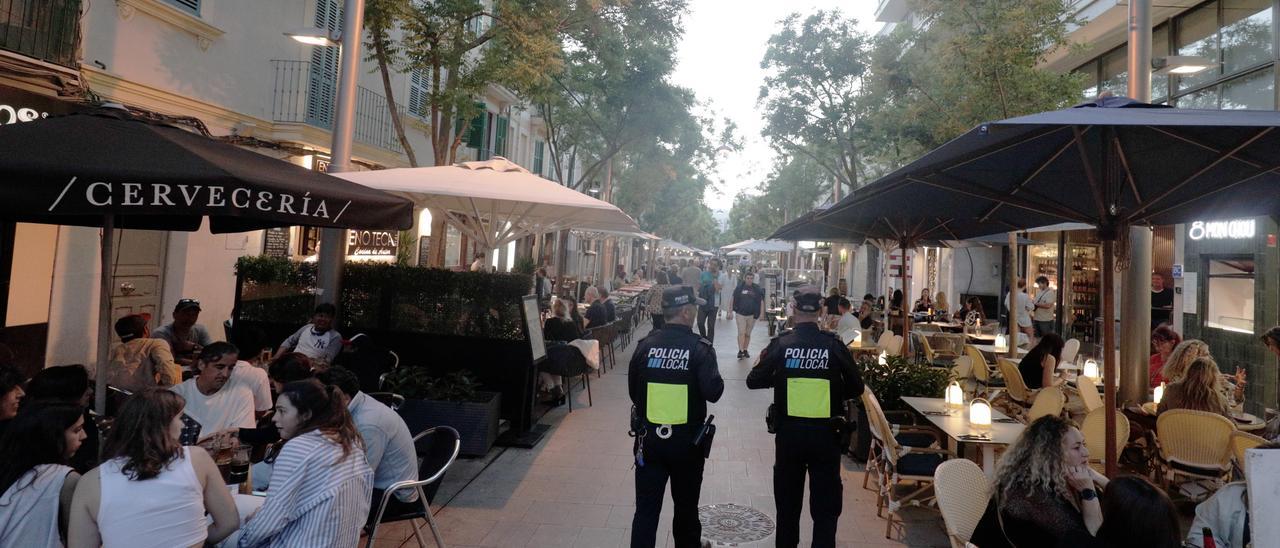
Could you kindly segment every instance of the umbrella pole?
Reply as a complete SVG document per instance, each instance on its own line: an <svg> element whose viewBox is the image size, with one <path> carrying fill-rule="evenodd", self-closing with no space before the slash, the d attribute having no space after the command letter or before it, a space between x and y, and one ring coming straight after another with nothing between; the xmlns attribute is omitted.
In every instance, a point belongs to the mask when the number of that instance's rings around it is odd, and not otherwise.
<svg viewBox="0 0 1280 548"><path fill-rule="evenodd" d="M1018 361L1017 350L1019 346L1018 341L1018 335L1020 331L1017 324L1017 315L1016 308L1018 301L1016 291L1018 276L1018 253L1016 232L1008 232L1008 245L1010 253L1008 277L1009 285L1008 299L1006 303L1009 311L1009 324L1008 331L1010 341L1008 345L1007 356L1010 360Z"/></svg>
<svg viewBox="0 0 1280 548"><path fill-rule="evenodd" d="M106 214L103 219L100 244L101 264L99 303L99 317L96 364L95 399L95 411L100 418L106 415L108 364L110 341L110 326L112 285L111 274L115 218L113 214Z"/></svg>
<svg viewBox="0 0 1280 548"><path fill-rule="evenodd" d="M1113 349L1115 344L1113 279L1114 273L1114 240L1107 239L1102 242L1102 260L1103 326L1103 332L1100 337L1103 346L1104 358L1104 408L1108 410L1105 416L1105 473L1108 478L1114 478L1117 473L1117 445L1115 437L1116 427L1115 411L1116 407L1116 358Z"/></svg>
<svg viewBox="0 0 1280 548"><path fill-rule="evenodd" d="M907 251L908 247L905 244L901 246L901 260L904 292L903 290L903 301L901 305L900 312L902 317L903 333L903 341L901 351L901 355L907 358L910 339L910 315L908 314L909 298L911 286L908 268Z"/></svg>

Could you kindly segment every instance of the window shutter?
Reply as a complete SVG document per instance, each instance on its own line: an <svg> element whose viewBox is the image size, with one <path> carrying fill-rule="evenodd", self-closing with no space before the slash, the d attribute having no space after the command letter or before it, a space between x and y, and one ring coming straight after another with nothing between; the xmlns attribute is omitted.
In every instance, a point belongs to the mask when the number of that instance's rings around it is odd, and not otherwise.
<svg viewBox="0 0 1280 548"><path fill-rule="evenodd" d="M470 129L466 137L466 146L479 150L485 149L487 143L485 142L486 132L487 111L483 103L477 103L476 106L480 109L480 113L470 121Z"/></svg>
<svg viewBox="0 0 1280 548"><path fill-rule="evenodd" d="M540 140L535 142L533 154L533 172L539 176L543 175L544 159L544 142Z"/></svg>
<svg viewBox="0 0 1280 548"><path fill-rule="evenodd" d="M506 156L507 135L509 123L509 117L498 116L496 123L496 131L494 149L494 155Z"/></svg>
<svg viewBox="0 0 1280 548"><path fill-rule="evenodd" d="M189 12L195 15L200 15L200 8L201 0L168 0L170 4L172 4L181 9Z"/></svg>
<svg viewBox="0 0 1280 548"><path fill-rule="evenodd" d="M309 69L307 112L307 123L319 127L332 128L340 48L313 46L311 50L312 60ZM316 11L316 27L337 33L341 24L341 10L337 0L317 0Z"/></svg>
<svg viewBox="0 0 1280 548"><path fill-rule="evenodd" d="M416 69L411 72L409 91L408 109L411 114L420 117L425 117L428 109L428 103L427 78L421 69Z"/></svg>

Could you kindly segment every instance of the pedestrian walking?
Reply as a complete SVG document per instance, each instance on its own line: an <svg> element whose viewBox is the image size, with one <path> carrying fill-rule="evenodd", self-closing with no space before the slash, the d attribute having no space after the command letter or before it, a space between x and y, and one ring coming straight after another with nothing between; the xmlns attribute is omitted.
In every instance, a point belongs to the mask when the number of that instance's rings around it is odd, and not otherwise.
<svg viewBox="0 0 1280 548"><path fill-rule="evenodd" d="M628 388L632 402L631 433L634 437L636 508L632 523L631 544L633 548L655 547L658 523L668 480L674 505L672 532L677 547L698 547L701 541L701 526L698 514L698 503L706 455L709 454L711 437L704 433L708 402L717 402L725 390L711 343L693 333L692 328L701 302L690 287L674 286L663 292L664 326L638 343L629 365Z"/></svg>
<svg viewBox="0 0 1280 548"><path fill-rule="evenodd" d="M751 333L756 321L764 317L764 290L754 283L754 274L748 272L734 291L732 307L735 314L738 332L738 359L744 359L749 357L748 348L750 341Z"/></svg>
<svg viewBox="0 0 1280 548"><path fill-rule="evenodd" d="M720 264L718 260L711 260L708 271L702 273L702 279L699 289L699 297L706 302L699 309L697 319L697 328L700 336L714 342L714 337L719 305L719 299L721 287L721 279Z"/></svg>
<svg viewBox="0 0 1280 548"><path fill-rule="evenodd" d="M822 296L818 288L810 285L800 288L793 300L795 328L781 333L773 339L745 381L749 389L774 389L774 401L766 417L770 428L775 434L774 495L778 522L776 545L780 547L798 546L800 533L799 522L802 509L806 471L809 479L810 511L814 523L812 547L835 547L837 523L842 510L842 486L840 476L840 431L844 423L845 402L860 395L865 390L852 355L836 335L819 329L817 322L822 306Z"/></svg>
<svg viewBox="0 0 1280 548"><path fill-rule="evenodd" d="M721 286L719 306L719 310L724 311L725 319L733 321L734 317L732 306L734 290L737 286L738 282L738 269L730 265L720 272L719 279Z"/></svg>
<svg viewBox="0 0 1280 548"><path fill-rule="evenodd" d="M1035 281L1037 292L1033 304L1032 317L1035 337L1041 337L1054 332L1054 320L1057 296L1055 291L1050 287L1049 279L1042 275L1037 277Z"/></svg>

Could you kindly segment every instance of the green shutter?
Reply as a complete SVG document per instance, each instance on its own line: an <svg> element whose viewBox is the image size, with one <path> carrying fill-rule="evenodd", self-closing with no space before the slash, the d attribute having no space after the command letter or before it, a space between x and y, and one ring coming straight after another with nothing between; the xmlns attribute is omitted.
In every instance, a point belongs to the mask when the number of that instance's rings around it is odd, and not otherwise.
<svg viewBox="0 0 1280 548"><path fill-rule="evenodd" d="M487 111L483 103L475 103L481 112L470 121L470 128L468 133L465 138L465 142L466 146L479 150L486 148L486 144L485 139L486 133Z"/></svg>
<svg viewBox="0 0 1280 548"><path fill-rule="evenodd" d="M506 156L506 150L507 136L509 121L508 117L498 116L496 123L496 131L494 149L494 155Z"/></svg>
<svg viewBox="0 0 1280 548"><path fill-rule="evenodd" d="M540 140L535 142L533 161L533 172L538 175L543 175L544 157L544 142Z"/></svg>
<svg viewBox="0 0 1280 548"><path fill-rule="evenodd" d="M327 129L332 128L334 107L336 100L336 88L340 48L313 46L311 50L311 61L309 68L308 89L306 111L306 122L311 125ZM315 27L335 33L339 29L342 17L341 8L336 0L317 0L316 11Z"/></svg>

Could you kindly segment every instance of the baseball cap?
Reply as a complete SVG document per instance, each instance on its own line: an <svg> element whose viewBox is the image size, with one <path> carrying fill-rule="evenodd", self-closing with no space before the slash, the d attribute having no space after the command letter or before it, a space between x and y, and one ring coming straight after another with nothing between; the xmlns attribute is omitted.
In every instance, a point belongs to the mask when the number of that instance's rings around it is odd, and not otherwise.
<svg viewBox="0 0 1280 548"><path fill-rule="evenodd" d="M178 312L184 310L194 308L201 311L200 302L195 299L184 298L184 299L179 300L174 309L174 312Z"/></svg>
<svg viewBox="0 0 1280 548"><path fill-rule="evenodd" d="M675 308L688 305L705 305L706 301L696 296L692 287L684 286L677 286L664 289L662 301L664 309Z"/></svg>
<svg viewBox="0 0 1280 548"><path fill-rule="evenodd" d="M818 312L821 308L821 304L822 298L820 294L816 293L800 293L794 296L796 310L809 313Z"/></svg>

